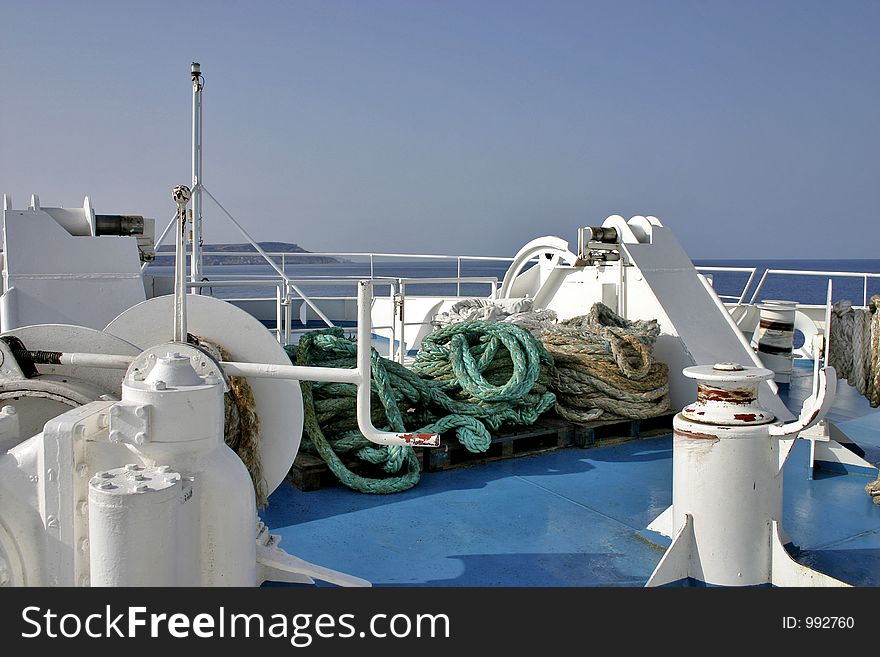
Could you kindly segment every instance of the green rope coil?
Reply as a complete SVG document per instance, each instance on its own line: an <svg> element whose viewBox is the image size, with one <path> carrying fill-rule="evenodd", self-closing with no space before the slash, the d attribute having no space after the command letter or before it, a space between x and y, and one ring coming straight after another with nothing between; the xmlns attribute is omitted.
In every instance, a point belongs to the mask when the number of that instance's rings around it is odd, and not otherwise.
<svg viewBox="0 0 880 657"><path fill-rule="evenodd" d="M457 439L470 451L478 453L489 449L493 432L505 424L531 425L557 401L550 389L554 359L528 331L512 324L468 321L441 329L426 337L412 370L371 352L371 415L374 425L386 431L441 434L454 430ZM305 435L301 449L318 453L338 479L348 487L361 492L381 494L405 491L417 483L421 474L416 454L410 446L379 446L369 442L356 427L356 387L352 384L302 381ZM338 327L306 333L297 346L284 347L292 361L298 365L355 368L357 347ZM352 452L365 461L380 466L390 477L367 478L351 471L338 455Z"/></svg>

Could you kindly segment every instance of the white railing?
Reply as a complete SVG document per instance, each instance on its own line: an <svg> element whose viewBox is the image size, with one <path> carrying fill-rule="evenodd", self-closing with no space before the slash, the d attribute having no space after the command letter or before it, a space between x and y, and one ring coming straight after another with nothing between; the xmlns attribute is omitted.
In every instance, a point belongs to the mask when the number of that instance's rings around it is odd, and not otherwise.
<svg viewBox="0 0 880 657"><path fill-rule="evenodd" d="M827 279L838 278L862 279L862 305L867 307L869 296L869 279L880 279L880 273L868 272L835 271L768 268L764 270L755 288L746 303L746 297L757 274L758 267L696 266L698 272L745 273L749 274L745 283L738 294L719 294L720 299L738 304L754 304L759 301L767 279L771 276L804 276ZM797 299L789 299L793 301L800 301Z"/></svg>
<svg viewBox="0 0 880 657"><path fill-rule="evenodd" d="M842 278L859 278L863 279L863 306L868 306L868 283L869 279L880 279L880 274L869 272L852 272L830 271L806 270L772 269L766 270L760 280L750 300L749 304L754 304L757 300L766 280L771 275L822 277L828 279L839 277Z"/></svg>
<svg viewBox="0 0 880 657"><path fill-rule="evenodd" d="M316 283L326 286L355 286L363 277L352 276L305 278L280 278L271 276L216 278L209 280L184 283L189 289L199 289L220 287L235 288L274 287L275 291L274 301L276 310L276 316L274 333L281 344L290 344L293 334L302 331L293 329L293 302L299 299L309 306L328 327L335 327L334 323L318 306L314 299L307 298L300 286ZM483 284L489 287L489 297L494 297L499 285L498 277L402 277L398 278L375 276L371 279L374 286L388 286L388 295L391 301L391 317L389 325L373 325L376 330L389 331L389 358L403 362L406 353L405 340L405 326L428 325L429 321L404 323L407 284L413 285L458 283L459 289L461 284ZM254 301L273 301L272 297L257 297ZM340 296L333 299L354 300L356 296ZM399 344L399 349L395 350L395 343Z"/></svg>
<svg viewBox="0 0 880 657"><path fill-rule="evenodd" d="M737 267L715 266L696 266L698 272L725 272L748 273L749 275L746 282L742 288L739 295L717 295L723 300L734 301L739 304L743 303L748 290L757 272L757 267Z"/></svg>
<svg viewBox="0 0 880 657"><path fill-rule="evenodd" d="M389 356L402 362L405 354L404 331L407 326L425 325L430 322L403 322L406 300L406 285L456 284L456 296L461 296L462 285L469 284L488 285L488 297L494 297L500 284L497 276L461 276L462 264L471 261L511 263L513 259L503 257L432 254L345 252L320 253L305 252L203 251L202 255L223 258L249 257L272 266L273 273L247 275L214 273L210 280L187 282L187 288L199 290L221 288L275 287L275 297L256 297L253 301L274 301L276 308L276 338L284 344L289 343L293 334L301 331L293 328L293 302L300 298L329 327L335 324L321 309L318 303L302 289L310 285L331 286L348 286L364 279L364 275L341 275L327 276L319 275L293 278L286 272L286 265L303 258L332 258L332 262L311 264L324 265L355 264L346 259L359 257L369 264L369 279L377 286L388 286L393 315L390 324L373 328L390 331ZM376 274L376 265L383 259L400 262L432 260L454 262L457 275L448 277L390 276ZM158 251L155 256L173 258L173 252ZM333 299L354 300L356 296L340 296ZM399 343L400 349L395 352L395 343Z"/></svg>

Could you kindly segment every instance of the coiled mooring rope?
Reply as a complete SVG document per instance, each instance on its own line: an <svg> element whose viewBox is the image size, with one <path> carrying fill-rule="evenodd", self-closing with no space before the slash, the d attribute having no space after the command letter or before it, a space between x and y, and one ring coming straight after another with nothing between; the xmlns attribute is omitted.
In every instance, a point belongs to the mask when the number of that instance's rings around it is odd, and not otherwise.
<svg viewBox="0 0 880 657"><path fill-rule="evenodd" d="M554 404L556 398L547 388L552 358L527 331L514 325L471 320L437 331L426 337L412 370L371 352L372 421L376 427L397 432L442 433L454 430L458 440L471 452L486 452L491 442L491 432L504 424L529 425ZM419 462L410 446L375 446L356 429L356 388L353 384L300 382L303 395L306 437L301 448L317 452L340 481L356 491L371 493L391 493L405 490L417 484L420 476ZM292 361L299 365L354 368L357 346L337 328L306 333L296 347L285 347ZM354 451L359 458L380 466L393 477L370 478L352 472L338 455ZM405 467L404 474L392 475Z"/></svg>
<svg viewBox="0 0 880 657"><path fill-rule="evenodd" d="M880 295L873 295L867 308L856 308L847 300L836 303L832 306L831 323L829 334L828 363L836 369L839 378L843 378L861 394L867 398L872 408L880 407L880 311ZM872 496L874 503L880 505L880 478L865 486L865 490Z"/></svg>
<svg viewBox="0 0 880 657"><path fill-rule="evenodd" d="M263 473L258 447L260 436L260 423L252 388L246 378L233 376L229 379L229 388L224 397L224 441L239 457L245 465L252 479L258 508L263 508L268 504L267 486ZM227 361L234 360L222 345L200 336L188 335L189 340L206 351L219 361Z"/></svg>
<svg viewBox="0 0 880 657"><path fill-rule="evenodd" d="M556 376L553 387L557 394L556 412L563 417L575 423L586 423L598 420L629 419L643 419L660 415L669 410L668 366L654 360L653 348L661 329L656 320L626 321L602 303L595 303L588 315L576 317L546 326L540 333L541 340L556 361Z"/></svg>
<svg viewBox="0 0 880 657"><path fill-rule="evenodd" d="M829 342L828 364L836 368L839 378L844 378L863 395L867 398L873 408L880 406L880 315L877 311L880 306L880 295L871 296L868 308L855 308L850 301L840 301L832 306L831 322Z"/></svg>

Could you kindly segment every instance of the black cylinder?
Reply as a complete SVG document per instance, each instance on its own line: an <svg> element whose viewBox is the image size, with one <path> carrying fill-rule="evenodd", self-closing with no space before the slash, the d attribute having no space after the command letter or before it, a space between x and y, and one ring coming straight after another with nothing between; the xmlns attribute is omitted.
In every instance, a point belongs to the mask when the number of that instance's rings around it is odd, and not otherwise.
<svg viewBox="0 0 880 657"><path fill-rule="evenodd" d="M144 218L140 216L116 215L96 215L96 235L128 236L135 235L142 235L144 231Z"/></svg>
<svg viewBox="0 0 880 657"><path fill-rule="evenodd" d="M613 244L618 242L618 234L616 228L610 227L590 227L591 234L590 239L592 241L604 243L609 243Z"/></svg>

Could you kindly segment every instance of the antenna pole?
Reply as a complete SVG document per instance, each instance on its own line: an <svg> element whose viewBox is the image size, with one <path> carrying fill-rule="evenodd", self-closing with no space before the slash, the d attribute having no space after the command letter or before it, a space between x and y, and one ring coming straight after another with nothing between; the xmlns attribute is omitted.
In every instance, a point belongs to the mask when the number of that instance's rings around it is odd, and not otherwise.
<svg viewBox="0 0 880 657"><path fill-rule="evenodd" d="M201 189L203 148L202 143L202 98L204 81L202 77L199 62L192 62L191 75L193 88L192 105L192 248L190 268L190 282L199 282L202 277L202 193ZM201 288L196 287L192 291L197 294L201 294Z"/></svg>

